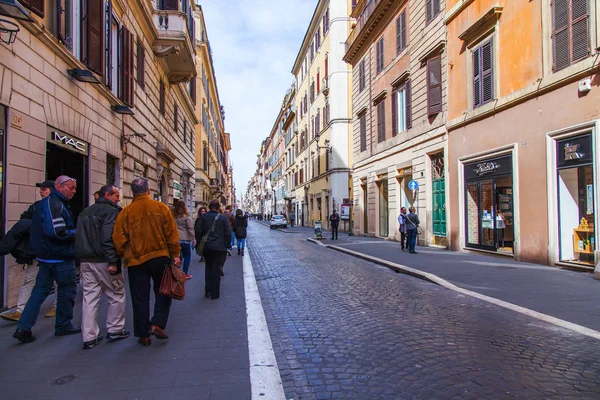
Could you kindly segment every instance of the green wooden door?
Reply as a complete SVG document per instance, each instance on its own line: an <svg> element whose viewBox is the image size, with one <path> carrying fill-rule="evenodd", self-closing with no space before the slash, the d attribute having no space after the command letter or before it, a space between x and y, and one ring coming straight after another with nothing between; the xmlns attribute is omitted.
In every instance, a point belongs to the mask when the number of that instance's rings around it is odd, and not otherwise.
<svg viewBox="0 0 600 400"><path fill-rule="evenodd" d="M434 179L432 187L433 189L433 194L432 198L433 202L433 211L432 215L433 223L433 235L435 236L446 237L446 212L445 189L445 178Z"/></svg>

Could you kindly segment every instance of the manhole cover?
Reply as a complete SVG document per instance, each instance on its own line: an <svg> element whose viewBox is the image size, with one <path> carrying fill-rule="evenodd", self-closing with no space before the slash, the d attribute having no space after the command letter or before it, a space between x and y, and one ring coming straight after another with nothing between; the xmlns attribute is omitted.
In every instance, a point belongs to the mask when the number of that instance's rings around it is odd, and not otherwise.
<svg viewBox="0 0 600 400"><path fill-rule="evenodd" d="M67 375L52 380L48 383L51 385L64 385L70 383L76 379L76 376L72 375Z"/></svg>

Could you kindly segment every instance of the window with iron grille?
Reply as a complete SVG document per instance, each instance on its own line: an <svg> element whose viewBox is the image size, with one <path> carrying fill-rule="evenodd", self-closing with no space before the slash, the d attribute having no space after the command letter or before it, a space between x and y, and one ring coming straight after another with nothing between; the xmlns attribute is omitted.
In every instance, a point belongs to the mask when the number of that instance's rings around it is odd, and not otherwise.
<svg viewBox="0 0 600 400"><path fill-rule="evenodd" d="M117 174L118 167L117 165L118 159L108 154L107 153L106 160L106 184L109 185L116 185L117 178L116 174Z"/></svg>
<svg viewBox="0 0 600 400"><path fill-rule="evenodd" d="M367 147L366 123L366 112L359 117L360 135L360 150L361 152L366 151Z"/></svg>
<svg viewBox="0 0 600 400"><path fill-rule="evenodd" d="M378 142L380 143L384 141L385 141L385 101L383 100L377 104L377 122Z"/></svg>
<svg viewBox="0 0 600 400"><path fill-rule="evenodd" d="M383 37L377 42L376 47L376 70L377 74L378 74L383 71L384 67L384 39Z"/></svg>
<svg viewBox="0 0 600 400"><path fill-rule="evenodd" d="M552 0L553 32L552 31L553 51L553 70L557 71L588 57L590 53L589 0Z"/></svg>
<svg viewBox="0 0 600 400"><path fill-rule="evenodd" d="M366 59L362 59L359 65L359 93L363 91L365 89L366 81L365 72L366 74Z"/></svg>
<svg viewBox="0 0 600 400"><path fill-rule="evenodd" d="M491 38L473 51L473 108L478 107L494 99L494 85L493 62L493 42Z"/></svg>
<svg viewBox="0 0 600 400"><path fill-rule="evenodd" d="M431 116L436 114L442 111L442 97L441 74L441 56L436 56L427 61L427 77L428 99L428 115Z"/></svg>

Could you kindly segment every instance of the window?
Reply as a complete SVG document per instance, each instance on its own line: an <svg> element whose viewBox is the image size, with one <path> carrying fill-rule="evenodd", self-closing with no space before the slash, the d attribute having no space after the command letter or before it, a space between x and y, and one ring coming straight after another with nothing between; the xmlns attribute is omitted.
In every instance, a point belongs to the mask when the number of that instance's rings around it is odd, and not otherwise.
<svg viewBox="0 0 600 400"><path fill-rule="evenodd" d="M161 80L159 84L159 113L164 116L165 112L165 86L163 81Z"/></svg>
<svg viewBox="0 0 600 400"><path fill-rule="evenodd" d="M442 104L441 69L441 57L437 56L427 61L427 77L428 99L428 115L431 116L441 112L442 108Z"/></svg>
<svg viewBox="0 0 600 400"><path fill-rule="evenodd" d="M552 0L553 26L553 31L552 35L553 43L553 68L555 72L587 57L590 53L589 30L589 0Z"/></svg>
<svg viewBox="0 0 600 400"><path fill-rule="evenodd" d="M406 14L406 10L404 10L396 20L396 38L397 56L407 47L407 37Z"/></svg>
<svg viewBox="0 0 600 400"><path fill-rule="evenodd" d="M411 128L412 123L411 112L411 84L410 80L403 85L393 91L392 96L392 135L394 136Z"/></svg>
<svg viewBox="0 0 600 400"><path fill-rule="evenodd" d="M473 51L473 108L478 107L494 99L493 80L493 52L492 41L491 39L480 46Z"/></svg>
<svg viewBox="0 0 600 400"><path fill-rule="evenodd" d="M364 59L360 62L359 67L359 93L361 92L365 89L366 83L365 71L366 63L366 59Z"/></svg>
<svg viewBox="0 0 600 400"><path fill-rule="evenodd" d="M385 139L385 101L383 100L377 104L377 125L378 141L379 143L384 141Z"/></svg>
<svg viewBox="0 0 600 400"><path fill-rule="evenodd" d="M21 0L20 3L41 17L44 17L44 1L42 0Z"/></svg>
<svg viewBox="0 0 600 400"><path fill-rule="evenodd" d="M204 144L203 147L202 161L203 163L203 169L208 175L209 169L208 171L209 166L208 159L208 149L207 144Z"/></svg>
<svg viewBox="0 0 600 400"><path fill-rule="evenodd" d="M56 20L56 35L59 40L59 42L72 52L74 51L73 42L73 5L71 0L57 0L56 5L57 9Z"/></svg>
<svg viewBox="0 0 600 400"><path fill-rule="evenodd" d="M177 104L174 104L173 119L173 127L175 134L177 133L178 129L178 108Z"/></svg>
<svg viewBox="0 0 600 400"><path fill-rule="evenodd" d="M318 136L321 130L321 113L320 109L317 109L317 112L315 120L315 132Z"/></svg>
<svg viewBox="0 0 600 400"><path fill-rule="evenodd" d="M315 48L314 43L311 43L310 52L310 61L311 63L314 59Z"/></svg>
<svg viewBox="0 0 600 400"><path fill-rule="evenodd" d="M104 29L104 82L108 87L112 89L113 85L112 84L113 66L112 61L112 2L107 0L105 4Z"/></svg>
<svg viewBox="0 0 600 400"><path fill-rule="evenodd" d="M383 71L384 67L384 39L383 37L377 42L376 47L376 68L377 74L378 74Z"/></svg>
<svg viewBox="0 0 600 400"><path fill-rule="evenodd" d="M329 109L329 103L326 103L323 109L323 125L326 126L328 125L330 120Z"/></svg>
<svg viewBox="0 0 600 400"><path fill-rule="evenodd" d="M89 0L86 2L81 1L81 12L83 17L81 20L81 36L82 62L91 70L103 76L104 68L104 60L105 52L103 40L104 40L104 23L105 7L104 0Z"/></svg>
<svg viewBox="0 0 600 400"><path fill-rule="evenodd" d="M196 105L196 95L197 97L196 88L196 77L192 77L189 88L190 94L191 99L193 104Z"/></svg>
<svg viewBox="0 0 600 400"><path fill-rule="evenodd" d="M137 81L141 89L144 90L145 86L145 50L142 43L139 40L137 43L137 60L136 58L137 63L136 67Z"/></svg>
<svg viewBox="0 0 600 400"><path fill-rule="evenodd" d="M318 69L316 77L316 92L317 94L320 93L320 73Z"/></svg>
<svg viewBox="0 0 600 400"><path fill-rule="evenodd" d="M106 185L115 185L118 181L117 177L118 165L118 159L114 157L107 153L106 158Z"/></svg>
<svg viewBox="0 0 600 400"><path fill-rule="evenodd" d="M179 0L158 0L157 3L159 9L162 10L179 10Z"/></svg>
<svg viewBox="0 0 600 400"><path fill-rule="evenodd" d="M366 151L367 147L366 126L366 112L359 117L360 133L360 150L361 152Z"/></svg>
<svg viewBox="0 0 600 400"><path fill-rule="evenodd" d="M440 13L440 0L426 0L426 23L428 23Z"/></svg>
<svg viewBox="0 0 600 400"><path fill-rule="evenodd" d="M323 35L325 36L329 29L329 7L325 12L323 16Z"/></svg>
<svg viewBox="0 0 600 400"><path fill-rule="evenodd" d="M314 79L310 87L310 101L311 103L314 102L315 98L315 84Z"/></svg>
<svg viewBox="0 0 600 400"><path fill-rule="evenodd" d="M187 120L184 120L183 131L183 140L184 144L187 144Z"/></svg>

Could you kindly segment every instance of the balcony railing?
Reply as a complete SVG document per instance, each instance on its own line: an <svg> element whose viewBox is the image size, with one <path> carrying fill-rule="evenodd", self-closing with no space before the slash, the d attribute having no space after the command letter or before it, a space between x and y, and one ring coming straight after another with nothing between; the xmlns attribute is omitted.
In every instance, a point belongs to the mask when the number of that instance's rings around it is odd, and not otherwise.
<svg viewBox="0 0 600 400"><path fill-rule="evenodd" d="M383 0L369 0L367 4L357 19L356 24L354 28L350 34L346 42L346 54L356 38L361 31L364 27L371 16L379 4Z"/></svg>

